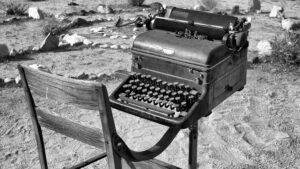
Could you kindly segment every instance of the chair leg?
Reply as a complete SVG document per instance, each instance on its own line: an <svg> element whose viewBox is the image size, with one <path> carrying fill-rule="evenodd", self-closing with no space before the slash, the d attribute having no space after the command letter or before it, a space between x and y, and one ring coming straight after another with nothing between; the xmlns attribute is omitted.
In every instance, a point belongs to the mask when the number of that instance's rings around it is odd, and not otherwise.
<svg viewBox="0 0 300 169"><path fill-rule="evenodd" d="M188 167L190 169L196 169L197 167L197 149L198 133L198 121L197 121L189 127L190 131L189 138L189 157L188 162L189 160Z"/></svg>
<svg viewBox="0 0 300 169"><path fill-rule="evenodd" d="M41 169L48 169L45 150L44 144L41 127L40 126L38 122L34 101L29 88L28 85L25 75L24 70L19 66L18 68L21 76L23 88L24 90L25 96L29 110L30 110L30 114L32 121L36 141L37 145Z"/></svg>

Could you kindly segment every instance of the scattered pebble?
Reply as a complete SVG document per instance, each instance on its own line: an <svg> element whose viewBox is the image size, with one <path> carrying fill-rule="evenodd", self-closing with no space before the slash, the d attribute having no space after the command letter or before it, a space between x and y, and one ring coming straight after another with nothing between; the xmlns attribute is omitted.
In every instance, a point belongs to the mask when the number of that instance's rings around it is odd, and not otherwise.
<svg viewBox="0 0 300 169"><path fill-rule="evenodd" d="M111 47L107 44L103 44L98 47L102 48L107 48Z"/></svg>
<svg viewBox="0 0 300 169"><path fill-rule="evenodd" d="M16 50L13 48L12 48L9 53L9 56L14 57L18 54L17 50Z"/></svg>
<svg viewBox="0 0 300 169"><path fill-rule="evenodd" d="M121 36L121 38L126 39L130 38L126 35L122 35L124 36Z"/></svg>
<svg viewBox="0 0 300 169"><path fill-rule="evenodd" d="M103 37L107 37L108 35L107 34L103 34Z"/></svg>
<svg viewBox="0 0 300 169"><path fill-rule="evenodd" d="M274 17L272 18L280 17L282 12L284 11L283 7L279 6L275 6L277 5L273 6L273 7L269 15L269 17Z"/></svg>
<svg viewBox="0 0 300 169"><path fill-rule="evenodd" d="M132 31L135 32L139 31L139 28L135 27L134 27Z"/></svg>
<svg viewBox="0 0 300 169"><path fill-rule="evenodd" d="M8 84L13 83L15 79L13 78L5 78L4 81L5 84Z"/></svg>
<svg viewBox="0 0 300 169"><path fill-rule="evenodd" d="M102 4L100 4L97 8L97 12L104 14L109 14L114 13L114 10L109 6Z"/></svg>
<svg viewBox="0 0 300 169"><path fill-rule="evenodd" d="M116 39L120 36L118 35L114 35L110 36L110 39Z"/></svg>
<svg viewBox="0 0 300 169"><path fill-rule="evenodd" d="M21 79L20 75L15 78L15 82L16 84L20 84L21 83Z"/></svg>
<svg viewBox="0 0 300 169"><path fill-rule="evenodd" d="M119 49L120 47L120 45L111 45L110 48L113 49Z"/></svg>
<svg viewBox="0 0 300 169"><path fill-rule="evenodd" d="M113 21L115 19L111 18L106 18L106 21Z"/></svg>
<svg viewBox="0 0 300 169"><path fill-rule="evenodd" d="M99 27L95 28L92 28L90 31L94 33L104 32L102 31L104 31L104 27Z"/></svg>
<svg viewBox="0 0 300 169"><path fill-rule="evenodd" d="M84 39L83 42L83 44L88 46L93 44L93 42L88 39Z"/></svg>
<svg viewBox="0 0 300 169"><path fill-rule="evenodd" d="M96 74L90 74L89 76L89 80L96 80L98 78Z"/></svg>
<svg viewBox="0 0 300 169"><path fill-rule="evenodd" d="M269 55L267 56L271 55L272 51L272 46L270 42L271 41L266 40L262 40L258 42L257 46L258 52L259 54L264 56Z"/></svg>
<svg viewBox="0 0 300 169"><path fill-rule="evenodd" d="M136 39L137 35L133 35L132 38L132 39Z"/></svg>
<svg viewBox="0 0 300 169"><path fill-rule="evenodd" d="M120 45L120 48L125 50L130 48L130 46L128 45Z"/></svg>

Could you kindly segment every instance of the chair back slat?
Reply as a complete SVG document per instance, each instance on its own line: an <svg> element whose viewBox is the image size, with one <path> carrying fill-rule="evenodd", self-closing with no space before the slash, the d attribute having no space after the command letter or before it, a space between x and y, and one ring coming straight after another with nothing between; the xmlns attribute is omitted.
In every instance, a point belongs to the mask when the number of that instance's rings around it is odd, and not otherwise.
<svg viewBox="0 0 300 169"><path fill-rule="evenodd" d="M84 81L80 80L76 80L68 78L63 77L24 66L22 66L24 71L27 83L31 91L36 94L40 96L55 100L64 103L68 103L76 105L82 108L94 110L98 110L98 95L96 91L95 93L96 88L101 89L102 86L101 83ZM101 92L102 90L98 91Z"/></svg>

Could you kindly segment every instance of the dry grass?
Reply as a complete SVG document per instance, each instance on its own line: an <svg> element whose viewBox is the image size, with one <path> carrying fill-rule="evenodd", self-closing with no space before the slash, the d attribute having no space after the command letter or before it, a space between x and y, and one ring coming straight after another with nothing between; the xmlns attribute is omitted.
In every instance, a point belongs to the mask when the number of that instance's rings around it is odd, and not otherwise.
<svg viewBox="0 0 300 169"><path fill-rule="evenodd" d="M7 3L6 6L6 13L7 15L11 15L26 16L27 14L28 5L26 4L19 3L15 2L9 2L11 3Z"/></svg>
<svg viewBox="0 0 300 169"><path fill-rule="evenodd" d="M268 61L275 64L280 67L279 68L283 69L287 69L296 68L300 66L300 34L298 34L286 32L286 33L276 36L273 43L272 44L272 48L273 48L271 56L267 56L267 61Z"/></svg>

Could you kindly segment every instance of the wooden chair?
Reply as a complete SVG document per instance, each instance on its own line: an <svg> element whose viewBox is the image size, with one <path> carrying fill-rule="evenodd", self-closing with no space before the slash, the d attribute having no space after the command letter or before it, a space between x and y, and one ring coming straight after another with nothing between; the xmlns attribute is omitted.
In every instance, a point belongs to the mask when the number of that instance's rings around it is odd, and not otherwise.
<svg viewBox="0 0 300 169"><path fill-rule="evenodd" d="M24 66L19 65L18 67L21 77L27 103L32 121L36 139L40 163L42 169L46 169L48 168L44 144L41 126L42 126L87 144L106 151L97 156L80 163L70 168L81 168L90 164L107 156L109 169L177 169L177 167L155 159L152 159L163 151L170 143L174 138L178 132L180 128L170 128L158 143L148 150L141 152L135 152L129 149L123 141L117 135L113 118L107 90L105 86L99 83L77 80L66 78ZM84 126L73 122L67 119L52 115L46 111L36 107L32 94L33 93L49 99L53 99L60 102L72 104L85 109L94 110L98 110L100 114L100 118L103 132L98 129ZM195 167L195 159L190 158L190 163ZM195 139L195 136L190 136L190 139ZM195 150L191 153L195 155ZM164 141L168 139L171 141ZM125 146L127 149L123 150Z"/></svg>

